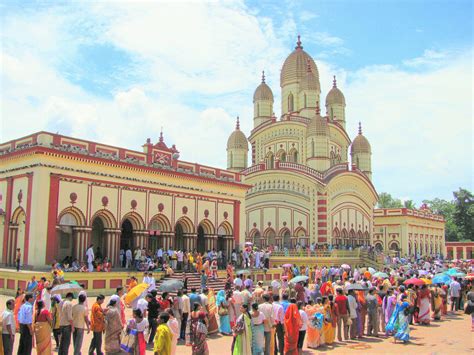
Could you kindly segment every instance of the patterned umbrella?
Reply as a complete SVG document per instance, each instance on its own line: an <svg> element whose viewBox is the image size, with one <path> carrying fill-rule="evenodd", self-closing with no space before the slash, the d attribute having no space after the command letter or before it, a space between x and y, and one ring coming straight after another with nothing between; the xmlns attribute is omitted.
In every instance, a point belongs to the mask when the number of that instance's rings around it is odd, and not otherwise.
<svg viewBox="0 0 474 355"><path fill-rule="evenodd" d="M308 276L302 275L298 276L297 276L291 279L290 282L291 283L295 284L300 282L304 282L308 280Z"/></svg>
<svg viewBox="0 0 474 355"><path fill-rule="evenodd" d="M81 285L80 287L76 282L72 282L70 283L66 283L55 286L51 291L52 296L56 294L65 295L70 292L75 293L80 292L82 289Z"/></svg>

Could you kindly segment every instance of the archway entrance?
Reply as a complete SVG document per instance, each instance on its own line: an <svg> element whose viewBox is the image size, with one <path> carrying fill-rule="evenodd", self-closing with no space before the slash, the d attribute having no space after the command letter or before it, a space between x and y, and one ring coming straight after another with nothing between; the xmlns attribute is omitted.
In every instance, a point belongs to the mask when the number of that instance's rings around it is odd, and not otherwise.
<svg viewBox="0 0 474 355"><path fill-rule="evenodd" d="M103 258L104 255L107 255L105 239L104 223L100 217L96 217L92 223L91 242L94 246L94 252L96 258Z"/></svg>
<svg viewBox="0 0 474 355"><path fill-rule="evenodd" d="M375 243L375 249L380 252L384 251L383 250L383 247L381 243Z"/></svg>
<svg viewBox="0 0 474 355"><path fill-rule="evenodd" d="M69 213L65 213L61 218L59 222L60 229L59 234L58 257L58 261L61 261L68 257L74 258L76 254L74 232L73 227L78 225L75 217Z"/></svg>
<svg viewBox="0 0 474 355"><path fill-rule="evenodd" d="M122 224L121 228L120 249L122 249L126 251L127 249L131 249L132 250L134 246L133 243L133 226L131 222L127 219L125 219Z"/></svg>
<svg viewBox="0 0 474 355"><path fill-rule="evenodd" d="M283 235L283 247L285 247L289 249L291 248L291 235L289 230L286 230Z"/></svg>
<svg viewBox="0 0 474 355"><path fill-rule="evenodd" d="M175 227L175 241L174 246L175 250L183 250L185 249L184 234L183 226L178 222Z"/></svg>
<svg viewBox="0 0 474 355"><path fill-rule="evenodd" d="M199 225L197 231L197 251L202 254L206 253L205 237L204 234L205 234L204 229L201 225Z"/></svg>

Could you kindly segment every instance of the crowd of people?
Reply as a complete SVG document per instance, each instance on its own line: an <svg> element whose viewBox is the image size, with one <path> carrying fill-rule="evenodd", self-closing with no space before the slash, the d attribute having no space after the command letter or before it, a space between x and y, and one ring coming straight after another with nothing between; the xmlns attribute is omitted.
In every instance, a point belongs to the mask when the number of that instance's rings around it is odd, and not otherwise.
<svg viewBox="0 0 474 355"><path fill-rule="evenodd" d="M158 291L152 272L146 272L140 284L146 284L144 291L132 300L127 297L140 282L133 276L126 288L118 287L107 303L101 294L92 305L83 289L77 295L69 292L62 296L51 294L51 283L44 278L37 282L33 277L24 292L19 290L16 299L8 300L2 320L2 341L5 354L11 354L16 332L20 333L18 354L30 354L34 343L38 354L51 354L53 339L59 354L80 354L85 332L93 334L89 346L89 354L124 353L145 354L147 349L161 355L175 354L178 345L190 345L193 354L209 354L208 335L216 333L232 337L231 353L235 355L301 354L304 345L313 349L344 341L366 337L393 336L397 341L408 342L410 338L410 325L429 326L432 321L440 321L446 314L465 310L472 318L472 328L474 332L474 292L472 284L474 264L460 261L455 264L434 258L402 259L393 257L380 271L364 267L352 268L345 264L331 267L309 267L286 264L281 267L281 277L266 285L261 280L255 283L249 270L236 271L232 263L227 264L227 281L223 290L208 289L206 278L201 278L201 289L188 289L187 282L172 295ZM205 269L203 264L202 275L213 277L211 268ZM132 308L132 318L126 319L126 307ZM214 260L208 254L205 261Z"/></svg>

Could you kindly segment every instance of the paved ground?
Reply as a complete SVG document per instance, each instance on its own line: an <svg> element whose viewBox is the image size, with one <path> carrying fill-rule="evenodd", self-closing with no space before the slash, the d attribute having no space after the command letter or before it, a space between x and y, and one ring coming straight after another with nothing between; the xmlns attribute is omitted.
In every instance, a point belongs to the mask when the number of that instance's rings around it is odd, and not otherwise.
<svg viewBox="0 0 474 355"><path fill-rule="evenodd" d="M360 341L352 341L337 343L329 347L324 346L317 350L304 349L304 354L413 354L420 355L427 354L431 355L444 354L474 354L474 333L471 332L471 318L459 312L456 314L450 314L442 321L433 323L429 326L411 326L411 340L408 344L394 343L392 337L388 338L383 337L377 338L365 338ZM213 335L208 341L210 354L230 354L232 338L218 335ZM178 345L177 354L191 354L191 348L183 345ZM91 335L86 335L83 346L82 353L87 354L88 347L91 339ZM0 296L0 311L3 312L8 297L4 296ZM15 339L15 353L18 345L19 335ZM127 316L130 316L130 310L127 310ZM72 354L72 345L70 349L70 354ZM152 354L152 350L146 353Z"/></svg>

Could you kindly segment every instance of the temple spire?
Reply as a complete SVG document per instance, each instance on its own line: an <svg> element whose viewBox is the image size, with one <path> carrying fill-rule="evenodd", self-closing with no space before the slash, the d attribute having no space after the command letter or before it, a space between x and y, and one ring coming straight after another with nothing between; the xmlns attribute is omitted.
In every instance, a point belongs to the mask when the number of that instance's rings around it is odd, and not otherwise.
<svg viewBox="0 0 474 355"><path fill-rule="evenodd" d="M336 88L337 86L336 76L334 74L333 79L333 88Z"/></svg>
<svg viewBox="0 0 474 355"><path fill-rule="evenodd" d="M300 39L301 36L299 34L297 37L298 39L296 43L298 45L294 48L297 49L303 49L302 45L301 45L302 43Z"/></svg>
<svg viewBox="0 0 474 355"><path fill-rule="evenodd" d="M163 135L163 127L161 127L160 134L159 142L162 143L163 143L164 140Z"/></svg>
<svg viewBox="0 0 474 355"><path fill-rule="evenodd" d="M240 127L239 116L237 116L236 123L236 130L240 130Z"/></svg>
<svg viewBox="0 0 474 355"><path fill-rule="evenodd" d="M265 73L263 69L262 74L262 83L265 83Z"/></svg>
<svg viewBox="0 0 474 355"><path fill-rule="evenodd" d="M359 124L358 133L360 135L362 135L362 130L361 123L359 120Z"/></svg>

